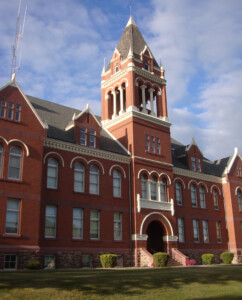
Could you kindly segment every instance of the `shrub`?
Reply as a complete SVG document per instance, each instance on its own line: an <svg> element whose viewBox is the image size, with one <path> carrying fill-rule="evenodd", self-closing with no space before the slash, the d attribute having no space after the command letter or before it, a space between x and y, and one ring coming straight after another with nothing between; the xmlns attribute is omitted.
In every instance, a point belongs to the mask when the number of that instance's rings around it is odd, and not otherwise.
<svg viewBox="0 0 242 300"><path fill-rule="evenodd" d="M102 254L104 255L100 255L100 260L103 268L113 268L115 265L117 261L117 255L115 254Z"/></svg>
<svg viewBox="0 0 242 300"><path fill-rule="evenodd" d="M208 254L204 254L202 255L202 259L203 263L205 263L207 265L211 265L213 262L214 258L214 254L206 253Z"/></svg>
<svg viewBox="0 0 242 300"><path fill-rule="evenodd" d="M231 264L234 257L234 253L230 252L223 252L220 257L223 261L224 264Z"/></svg>
<svg viewBox="0 0 242 300"><path fill-rule="evenodd" d="M26 263L26 268L29 269L41 269L41 263L40 262L35 260L30 260L32 261L28 261L27 265Z"/></svg>
<svg viewBox="0 0 242 300"><path fill-rule="evenodd" d="M155 267L164 267L166 266L168 262L169 256L167 253L163 252L160 252L153 254L153 258Z"/></svg>

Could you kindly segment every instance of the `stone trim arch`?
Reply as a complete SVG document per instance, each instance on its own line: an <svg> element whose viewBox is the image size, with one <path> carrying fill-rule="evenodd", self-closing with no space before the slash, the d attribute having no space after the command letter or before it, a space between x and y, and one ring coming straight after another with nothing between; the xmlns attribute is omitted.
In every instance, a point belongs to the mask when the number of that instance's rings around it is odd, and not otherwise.
<svg viewBox="0 0 242 300"><path fill-rule="evenodd" d="M59 157L62 163L62 167L64 167L64 159L63 158L59 153L55 152L49 152L45 154L43 161L44 165L46 162L46 160L47 156L55 154L53 155L55 155Z"/></svg>
<svg viewBox="0 0 242 300"><path fill-rule="evenodd" d="M189 181L188 186L188 190L190 190L190 186L192 185L193 182L196 186L197 188L198 184L194 179L193 179Z"/></svg>
<svg viewBox="0 0 242 300"><path fill-rule="evenodd" d="M11 140L10 140L6 143L9 145L14 142L16 142L22 144L22 145L25 149L27 158L29 155L29 149L27 145L22 141L18 139L13 139Z"/></svg>
<svg viewBox="0 0 242 300"><path fill-rule="evenodd" d="M170 186L171 184L171 180L169 176L170 175L168 175L165 173L160 173L159 176L160 177L164 176L168 179L169 183Z"/></svg>
<svg viewBox="0 0 242 300"><path fill-rule="evenodd" d="M153 172L152 170L149 174L151 178L153 174L156 174L158 177L159 179L159 173L157 171L153 170Z"/></svg>
<svg viewBox="0 0 242 300"><path fill-rule="evenodd" d="M4 137L0 136L0 140L4 140L2 141L6 143L7 146L8 144L8 142Z"/></svg>
<svg viewBox="0 0 242 300"><path fill-rule="evenodd" d="M208 194L208 188L206 184L202 182L200 182L199 181L198 186L204 186Z"/></svg>
<svg viewBox="0 0 242 300"><path fill-rule="evenodd" d="M237 186L235 190L235 194L237 197L238 193L238 190L241 190L242 193L242 187L238 186Z"/></svg>
<svg viewBox="0 0 242 300"><path fill-rule="evenodd" d="M88 161L84 158L80 156L78 156L74 157L71 161L70 166L71 169L73 165L73 164L75 160L83 160L87 165L88 163Z"/></svg>
<svg viewBox="0 0 242 300"><path fill-rule="evenodd" d="M217 189L219 193L220 196L221 194L221 192L218 186L214 184L213 184L210 189L210 193L214 192L213 191L213 189Z"/></svg>
<svg viewBox="0 0 242 300"><path fill-rule="evenodd" d="M170 229L171 235L174 236L174 231L171 224L169 220L164 214L157 212L153 212L145 216L141 224L140 229L140 235L142 235L144 224L147 219L151 216L154 215L158 215L164 218L168 224L168 225Z"/></svg>
<svg viewBox="0 0 242 300"><path fill-rule="evenodd" d="M93 162L97 163L101 168L104 176L105 173L104 168L101 162L97 161L99 160L91 159L93 160L90 160L86 163L89 164L92 162Z"/></svg>
<svg viewBox="0 0 242 300"><path fill-rule="evenodd" d="M126 179L126 173L124 169L122 168L124 167L119 166L121 165L116 164L112 166L109 171L109 174L111 177L112 169L116 167L121 169L123 173L124 179Z"/></svg>
<svg viewBox="0 0 242 300"><path fill-rule="evenodd" d="M183 185L184 190L186 188L185 185L184 181L181 179L183 178L177 177L173 180L173 183L177 182L175 181L180 181Z"/></svg>
<svg viewBox="0 0 242 300"><path fill-rule="evenodd" d="M148 173L146 174L150 175L149 171L146 169L142 169L138 172L137 179L140 179L140 174L143 172Z"/></svg>

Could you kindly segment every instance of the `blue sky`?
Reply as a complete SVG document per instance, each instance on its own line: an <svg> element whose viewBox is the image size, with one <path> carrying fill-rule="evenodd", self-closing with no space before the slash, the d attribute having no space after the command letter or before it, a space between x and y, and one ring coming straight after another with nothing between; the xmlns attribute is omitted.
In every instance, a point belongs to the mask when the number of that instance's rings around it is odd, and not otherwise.
<svg viewBox="0 0 242 300"><path fill-rule="evenodd" d="M189 144L193 136L204 155L212 159L218 159L233 154L234 147L238 147L242 155L242 137L241 133L242 103L242 0L236 0L140 0L109 1L93 0L37 0L28 2L28 11L23 40L21 42L21 66L16 78L23 91L27 94L83 110L88 102L95 114L100 114L100 83L104 57L109 61L129 18L131 4L133 17L158 62L160 58L166 71L168 110L169 118L172 123L172 136L185 144ZM0 1L0 34L1 38L0 51L0 87L9 81L12 56L11 47L14 41L16 20L18 8L18 0ZM22 0L23 7L26 0Z"/></svg>

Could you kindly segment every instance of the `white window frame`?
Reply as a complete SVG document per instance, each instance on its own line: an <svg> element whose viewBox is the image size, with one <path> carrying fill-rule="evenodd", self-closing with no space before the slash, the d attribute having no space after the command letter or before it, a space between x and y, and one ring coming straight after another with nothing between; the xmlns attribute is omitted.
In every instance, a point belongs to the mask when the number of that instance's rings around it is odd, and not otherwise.
<svg viewBox="0 0 242 300"><path fill-rule="evenodd" d="M182 185L180 182L176 182L175 186L176 194L176 201L177 205L182 206L183 204Z"/></svg>
<svg viewBox="0 0 242 300"><path fill-rule="evenodd" d="M142 174L141 179L141 193L142 199L148 199L148 176L146 174Z"/></svg>
<svg viewBox="0 0 242 300"><path fill-rule="evenodd" d="M158 201L158 181L156 177L154 176L153 176L150 182L150 194L151 200L156 201Z"/></svg>
<svg viewBox="0 0 242 300"><path fill-rule="evenodd" d="M73 208L73 216L72 233L72 238L75 239L83 239L83 209L81 208ZM80 233L79 235L75 234L75 228L78 231L80 231ZM75 212L79 212L80 213L79 215L75 215Z"/></svg>
<svg viewBox="0 0 242 300"><path fill-rule="evenodd" d="M5 233L9 235L18 235L19 233L19 225L20 207L20 200L18 199L12 198L8 198L7 200L6 217L5 229ZM16 228L16 232L10 232L6 229L10 226L7 225L14 222L9 222L8 220L9 216L13 215L13 213L16 217L16 227L12 227L12 228ZM17 203L16 208L10 208L9 205L10 201L13 201Z"/></svg>
<svg viewBox="0 0 242 300"><path fill-rule="evenodd" d="M160 201L163 202L167 202L167 182L165 178L163 178L159 184L160 184Z"/></svg>
<svg viewBox="0 0 242 300"><path fill-rule="evenodd" d="M145 147L146 151L150 151L150 142L149 144L150 138L148 134L146 134L145 139Z"/></svg>
<svg viewBox="0 0 242 300"><path fill-rule="evenodd" d="M185 236L184 223L184 219L182 218L178 218L178 232L179 242L184 243L185 241Z"/></svg>
<svg viewBox="0 0 242 300"><path fill-rule="evenodd" d="M205 209L206 207L206 203L205 192L205 188L201 186L200 185L199 190L200 206L201 208Z"/></svg>
<svg viewBox="0 0 242 300"><path fill-rule="evenodd" d="M121 197L121 189L122 191L121 187L122 183L121 185L121 172L118 170L114 170L113 173L113 196L116 197Z"/></svg>
<svg viewBox="0 0 242 300"><path fill-rule="evenodd" d="M90 210L90 239L93 240L99 240L100 238L100 211L98 210ZM97 232L93 232L92 224L97 224ZM92 216L92 213L97 213L97 217ZM91 236L95 234L97 236Z"/></svg>
<svg viewBox="0 0 242 300"><path fill-rule="evenodd" d="M204 243L209 243L209 233L208 222L207 220L203 220L202 222L203 230L203 239Z"/></svg>
<svg viewBox="0 0 242 300"><path fill-rule="evenodd" d="M45 214L45 238L56 238L57 226L57 206L51 205L46 205ZM52 218L50 219L54 220L54 227L47 227L47 218ZM47 235L46 231L47 231L48 228L52 228L54 233L53 235ZM47 209L50 208L54 208L54 214L50 214L48 213L47 215Z"/></svg>
<svg viewBox="0 0 242 300"><path fill-rule="evenodd" d="M53 189L57 189L58 187L58 174L59 164L57 159L52 157L48 159L47 166L47 188ZM53 171L55 173L54 175L50 174ZM54 184L52 184L52 179L53 181ZM51 180L51 181L49 180L50 178Z"/></svg>
<svg viewBox="0 0 242 300"><path fill-rule="evenodd" d="M191 186L191 199L192 207L196 207L198 206L197 199L197 189L195 185L193 183Z"/></svg>
<svg viewBox="0 0 242 300"><path fill-rule="evenodd" d="M155 137L151 136L151 152L154 153L155 153Z"/></svg>
<svg viewBox="0 0 242 300"><path fill-rule="evenodd" d="M98 195L99 193L99 168L95 165L91 165L89 171L89 193L92 194ZM91 182L93 181L92 178L96 178L95 182ZM95 187L95 189L92 188ZM95 167L95 171L94 169Z"/></svg>
<svg viewBox="0 0 242 300"><path fill-rule="evenodd" d="M82 127L80 129L80 145L85 146L87 146L87 129Z"/></svg>
<svg viewBox="0 0 242 300"><path fill-rule="evenodd" d="M96 131L92 129L90 129L89 132L89 147L96 148Z"/></svg>
<svg viewBox="0 0 242 300"><path fill-rule="evenodd" d="M18 258L17 254L7 253L9 254L5 254L4 257L4 270L17 270ZM15 267L13 268L6 268L5 265L7 262L6 263L6 258L7 256L11 256L13 257L14 255L15 259ZM8 261L8 264L12 263L10 262L12 261Z"/></svg>
<svg viewBox="0 0 242 300"><path fill-rule="evenodd" d="M55 262L56 258L55 255L51 254L48 255L48 254L44 256L44 267L47 268L53 261L54 263L55 266Z"/></svg>
<svg viewBox="0 0 242 300"><path fill-rule="evenodd" d="M200 158L196 158L196 170L197 172L201 172L201 162Z"/></svg>
<svg viewBox="0 0 242 300"><path fill-rule="evenodd" d="M219 210L219 199L218 192L215 188L213 191L213 196L214 210Z"/></svg>
<svg viewBox="0 0 242 300"><path fill-rule="evenodd" d="M114 212L114 240L122 240L122 213L120 212Z"/></svg>
<svg viewBox="0 0 242 300"><path fill-rule="evenodd" d="M191 157L192 169L192 171L196 171L196 164L195 157Z"/></svg>
<svg viewBox="0 0 242 300"><path fill-rule="evenodd" d="M199 221L197 219L193 219L193 235L194 241L195 243L199 243L200 242L199 227Z"/></svg>
<svg viewBox="0 0 242 300"><path fill-rule="evenodd" d="M160 154L160 138L156 138L156 153L159 154Z"/></svg>
<svg viewBox="0 0 242 300"><path fill-rule="evenodd" d="M74 166L74 191L77 192L84 192L85 190L85 168L83 164L79 162L76 162ZM79 178L80 176L80 180Z"/></svg>
<svg viewBox="0 0 242 300"><path fill-rule="evenodd" d="M216 233L217 241L218 243L222 243L222 234L221 225L221 221L217 221L216 224Z"/></svg>
<svg viewBox="0 0 242 300"><path fill-rule="evenodd" d="M22 160L23 153L21 147L17 146L12 146L10 149L9 154L8 171L8 179L19 180L21 179ZM16 169L18 174L18 176L11 176L10 171L11 173L11 169ZM18 166L12 166L14 160L18 162ZM19 151L19 153L11 153L14 149L18 149Z"/></svg>

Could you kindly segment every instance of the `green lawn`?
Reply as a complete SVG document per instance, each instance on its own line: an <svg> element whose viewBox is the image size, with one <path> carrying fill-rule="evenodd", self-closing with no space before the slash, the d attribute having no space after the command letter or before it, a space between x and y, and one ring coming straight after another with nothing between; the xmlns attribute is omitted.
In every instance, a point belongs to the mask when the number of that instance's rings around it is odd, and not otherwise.
<svg viewBox="0 0 242 300"><path fill-rule="evenodd" d="M214 299L221 300L242 299L242 265L235 266L197 267L166 268L162 269L151 268L143 269L123 269L103 270L99 269L89 270L78 270L34 271L12 272L0 272L0 299L29 299L33 300L44 299L108 299L146 299L150 300L155 299Z"/></svg>

